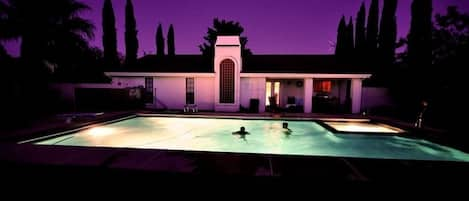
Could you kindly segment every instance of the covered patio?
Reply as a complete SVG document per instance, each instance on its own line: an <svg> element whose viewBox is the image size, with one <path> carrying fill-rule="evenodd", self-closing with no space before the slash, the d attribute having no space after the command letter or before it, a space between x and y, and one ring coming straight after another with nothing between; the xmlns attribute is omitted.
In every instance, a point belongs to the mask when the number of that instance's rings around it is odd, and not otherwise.
<svg viewBox="0 0 469 201"><path fill-rule="evenodd" d="M294 74L272 73L263 74L251 73L243 73L240 77L247 78L255 78L265 80L265 90L261 98L267 112L291 112L296 113L300 112L307 113L323 113L327 114L342 113L351 113L356 114L361 112L362 80L368 78L370 75L360 74ZM259 76L265 76L263 79Z"/></svg>
<svg viewBox="0 0 469 201"><path fill-rule="evenodd" d="M304 98L304 79L266 79L266 91L265 95L266 111L276 111L280 110L290 112L303 112Z"/></svg>

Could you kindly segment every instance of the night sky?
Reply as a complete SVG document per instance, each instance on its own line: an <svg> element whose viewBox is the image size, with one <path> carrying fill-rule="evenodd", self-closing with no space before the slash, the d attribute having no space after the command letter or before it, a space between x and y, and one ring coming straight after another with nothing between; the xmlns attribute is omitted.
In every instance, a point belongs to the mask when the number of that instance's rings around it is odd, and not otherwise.
<svg viewBox="0 0 469 201"><path fill-rule="evenodd" d="M175 27L176 54L199 54L198 45L203 42L203 38L214 17L222 19L239 21L245 29L244 35L249 37L248 47L256 54L332 54L334 51L330 44L336 40L336 32L339 19L344 14L347 18L352 15L354 19L363 0L292 0L284 1L262 0L238 0L234 1L218 0L168 0L164 1L146 0L133 0L137 24L139 44L139 55L146 53L155 53L155 34L158 23L162 23L165 37L170 23ZM90 44L102 48L101 12L103 0L80 0L92 7L92 11L83 14L82 16L93 21L96 27L95 33L96 37ZM118 36L118 42L119 52L125 52L124 39L124 32L125 0L113 0L114 11L116 16L116 25ZM410 24L410 12L411 0L399 0L397 15L399 37L404 37L408 32ZM448 5L457 5L463 12L469 12L469 0L434 0L434 13L443 13ZM14 55L18 54L17 45L9 43L6 48ZM370 0L365 0L368 15Z"/></svg>

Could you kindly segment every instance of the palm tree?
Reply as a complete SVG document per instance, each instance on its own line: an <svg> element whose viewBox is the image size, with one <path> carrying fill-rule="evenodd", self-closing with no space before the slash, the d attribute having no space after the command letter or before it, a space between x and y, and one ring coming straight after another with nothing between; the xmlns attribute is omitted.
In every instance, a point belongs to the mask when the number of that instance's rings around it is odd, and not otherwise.
<svg viewBox="0 0 469 201"><path fill-rule="evenodd" d="M76 0L53 0L41 1L19 0L5 0L0 2L0 39L7 40L16 40L21 39L21 58L29 62L43 62L54 63L58 65L63 65L73 60L74 53L89 49L88 40L94 37L93 32L94 26L91 22L80 17L79 14L90 9L87 5Z"/></svg>
<svg viewBox="0 0 469 201"><path fill-rule="evenodd" d="M86 66L83 60L90 57L84 57L89 51L88 39L94 38L93 32L94 27L91 22L80 17L80 13L90 9L87 5L82 3L77 0L53 0L41 1L19 0L0 0L0 40L21 40L20 53L21 58L19 62L11 65L8 69L13 71L16 74L22 73L22 76L11 75L18 91L16 97L12 103L18 104L18 108L24 106L21 110L30 112L32 117L38 114L53 111L54 105L53 98L47 90L47 86L50 79L51 69L55 76L62 74L55 70L61 71L76 72ZM35 106L26 104L24 100L28 100L33 96L35 101ZM77 77L75 73L67 73Z"/></svg>
<svg viewBox="0 0 469 201"><path fill-rule="evenodd" d="M4 58L9 57L8 53L7 52L1 43L0 44L0 60L2 60Z"/></svg>

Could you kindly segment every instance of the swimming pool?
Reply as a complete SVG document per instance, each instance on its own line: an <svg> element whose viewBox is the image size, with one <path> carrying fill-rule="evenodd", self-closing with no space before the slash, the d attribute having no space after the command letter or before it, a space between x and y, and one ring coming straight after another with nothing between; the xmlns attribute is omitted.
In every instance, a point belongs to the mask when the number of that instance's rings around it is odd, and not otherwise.
<svg viewBox="0 0 469 201"><path fill-rule="evenodd" d="M315 156L382 159L418 160L469 162L469 154L455 149L430 142L422 139L410 138L400 135L380 135L375 125L372 135L361 132L351 133L337 133L323 126L324 122L300 120L234 119L216 118L151 117L136 117L112 123L94 126L74 132L33 142L38 145L73 146L128 148L196 151L234 153ZM232 133L239 130L242 125L249 134L245 135L238 135ZM284 123L288 123L289 130L282 127ZM366 122L362 122L358 125L367 126ZM353 128L357 128L356 122L350 122L355 124ZM344 126L342 121L339 126Z"/></svg>

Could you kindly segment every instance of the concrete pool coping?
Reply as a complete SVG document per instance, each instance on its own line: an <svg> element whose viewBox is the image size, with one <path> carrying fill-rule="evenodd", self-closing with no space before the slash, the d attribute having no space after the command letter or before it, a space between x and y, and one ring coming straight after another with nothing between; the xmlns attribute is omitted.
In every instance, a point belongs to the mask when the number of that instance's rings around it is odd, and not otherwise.
<svg viewBox="0 0 469 201"><path fill-rule="evenodd" d="M455 162L379 159L347 158L343 157L282 155L230 153L144 149L120 148L52 146L41 146L29 144L14 145L10 144L0 144L0 163L2 168L19 168L15 174L22 174L42 167L45 174L54 175L59 173L51 171L56 169L78 174L83 171L120 172L127 174L141 173L146 174L193 175L249 176L291 176L330 180L361 181L400 180L427 180L431 179L458 180L467 180L469 176L469 163ZM73 177L73 175L62 175Z"/></svg>

